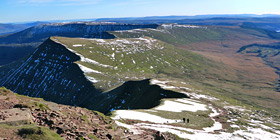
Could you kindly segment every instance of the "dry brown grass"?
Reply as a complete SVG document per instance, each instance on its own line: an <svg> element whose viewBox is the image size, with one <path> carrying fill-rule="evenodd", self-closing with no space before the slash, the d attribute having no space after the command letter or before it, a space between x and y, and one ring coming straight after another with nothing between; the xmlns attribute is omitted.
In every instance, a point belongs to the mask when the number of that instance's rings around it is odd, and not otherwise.
<svg viewBox="0 0 280 140"><path fill-rule="evenodd" d="M270 67L259 57L257 57L257 54L245 54L237 53L238 50L243 46L255 43L262 44L268 44L273 43L278 41L264 37L260 37L258 36L239 33L240 34L234 33L225 35L223 41L213 41L194 43L185 45L179 47L187 49L220 63L225 64L223 68L216 71L212 71L221 79L217 80L211 80L207 79L203 82L219 87L220 87L237 98L253 105L257 105L262 107L269 108L279 109L280 103L280 93L272 89L276 86L275 84L279 77L275 72L276 71L274 68ZM275 58L276 60L279 58Z"/></svg>

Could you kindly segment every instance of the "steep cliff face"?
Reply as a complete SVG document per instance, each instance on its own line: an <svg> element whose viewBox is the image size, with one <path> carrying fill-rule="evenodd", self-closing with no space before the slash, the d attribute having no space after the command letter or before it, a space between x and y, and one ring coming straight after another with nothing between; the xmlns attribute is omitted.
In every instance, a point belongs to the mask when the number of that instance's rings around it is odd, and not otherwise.
<svg viewBox="0 0 280 140"><path fill-rule="evenodd" d="M95 89L92 85L84 76L78 65L72 62L76 61L80 59L77 55L69 51L63 46L54 42L49 39L39 47L24 61L8 71L1 79L0 85L6 86L14 91L24 95L35 97L40 97L60 103L66 104L70 104L74 105L83 102L87 96L93 96L100 92Z"/></svg>

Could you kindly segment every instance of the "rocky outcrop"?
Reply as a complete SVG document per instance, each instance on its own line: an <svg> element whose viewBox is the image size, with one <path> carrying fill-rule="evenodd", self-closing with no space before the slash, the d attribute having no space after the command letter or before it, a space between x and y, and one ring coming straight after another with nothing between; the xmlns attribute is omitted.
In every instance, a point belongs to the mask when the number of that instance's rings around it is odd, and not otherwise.
<svg viewBox="0 0 280 140"><path fill-rule="evenodd" d="M29 109L25 109L13 108L14 109L10 109L0 110L0 124L17 125L19 125L30 124L32 121L31 113Z"/></svg>
<svg viewBox="0 0 280 140"><path fill-rule="evenodd" d="M10 106L1 106L5 104L0 104L1 109L0 112L0 139L22 139L28 135L33 135L34 133L42 138L44 137L44 129L48 129L57 134L64 139L68 140L79 139L96 139L109 140L113 139L118 140L146 139L153 139L156 133L154 130L149 130L141 134L134 134L128 131L124 128L117 125L112 119L108 117L103 114L96 111L91 111L83 108L71 106L62 105L50 102L48 102L38 98L32 98L25 96L17 95L8 90L4 88L0 88L0 102L6 101L11 102ZM165 134L166 138L172 139L175 137L169 134ZM9 125L9 127L2 126L1 124Z"/></svg>
<svg viewBox="0 0 280 140"><path fill-rule="evenodd" d="M91 139L94 137L101 139L111 139L114 137L118 137L122 136L122 129L119 130L112 120L104 116L102 116L98 113L77 107L65 106L59 106L60 111L47 110L33 109L32 112L33 120L36 125L49 127L49 128L57 133L61 136L66 139L75 139L79 137L82 137L86 139Z"/></svg>

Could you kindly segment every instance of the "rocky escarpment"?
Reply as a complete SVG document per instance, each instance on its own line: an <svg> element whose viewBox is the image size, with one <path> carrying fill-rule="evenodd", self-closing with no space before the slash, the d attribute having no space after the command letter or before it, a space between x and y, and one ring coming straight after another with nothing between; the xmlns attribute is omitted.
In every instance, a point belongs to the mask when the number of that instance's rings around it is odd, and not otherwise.
<svg viewBox="0 0 280 140"><path fill-rule="evenodd" d="M51 36L77 37L86 38L104 38L102 39L114 38L114 36L106 32L110 31L127 30L143 28L156 28L159 26L156 24L117 24L113 23L91 22L75 22L73 23L59 23L47 24L35 26L17 33L12 34L7 36L0 37L0 44L15 43L13 44L20 43L41 42L50 37Z"/></svg>
<svg viewBox="0 0 280 140"><path fill-rule="evenodd" d="M0 52L6 52L1 54L0 58L0 65L4 65L14 61L18 60L23 57L34 51L37 46L38 46L48 38L51 36L77 37L84 38L102 38L104 39L113 38L115 37L107 32L109 31L128 30L132 29L147 28L156 28L159 26L155 24L117 24L113 23L91 22L76 22L72 23L65 23L47 24L35 26L22 31L8 35L0 36Z"/></svg>
<svg viewBox="0 0 280 140"><path fill-rule="evenodd" d="M130 109L149 108L154 107L159 104L159 101L163 98L187 97L186 95L174 92L170 92L162 89L158 86L150 85L149 80L130 82L125 83L119 87L110 91L106 92L96 89L92 82L90 82L81 69L75 62L82 59L80 55L72 52L65 46L56 42L51 39L50 38L25 59L14 64L8 65L0 68L0 86L4 86L20 94L35 97L43 98L46 100L58 103L76 106L84 107L106 113L116 109ZM88 61L94 61L90 59L82 58ZM148 97L150 99L144 99Z"/></svg>

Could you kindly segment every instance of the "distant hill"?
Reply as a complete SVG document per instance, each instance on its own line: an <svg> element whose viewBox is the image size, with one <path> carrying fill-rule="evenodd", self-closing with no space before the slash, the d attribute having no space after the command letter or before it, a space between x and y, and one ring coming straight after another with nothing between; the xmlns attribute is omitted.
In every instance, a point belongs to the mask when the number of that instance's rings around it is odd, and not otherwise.
<svg viewBox="0 0 280 140"><path fill-rule="evenodd" d="M39 25L49 23L47 22L38 22L40 21L36 22L25 23L17 24L11 24L13 23L7 24L1 24L0 22L0 35L9 34L13 33L26 29L30 27Z"/></svg>
<svg viewBox="0 0 280 140"><path fill-rule="evenodd" d="M17 25L5 24L0 24L0 36L2 34L6 34L19 31L27 28L26 27L26 26L21 25Z"/></svg>
<svg viewBox="0 0 280 140"><path fill-rule="evenodd" d="M103 22L115 22L119 23L150 24L174 23L183 24L207 25L228 25L226 26L233 25L239 25L243 23L244 22L250 22L257 23L262 22L269 23L267 22L274 23L279 23L279 21L280 15L272 15L274 14L268 15L264 15L244 14L235 14L229 15L231 14L227 15L206 15L186 16L160 16L140 17L136 17L116 18L104 18L96 19L96 21Z"/></svg>
<svg viewBox="0 0 280 140"><path fill-rule="evenodd" d="M212 14L214 15L203 15L185 16L179 16L175 15L169 16L156 16L138 17L132 17L114 18L101 18L94 20L97 21L120 21L141 20L173 20L190 19L201 19L218 18L261 18L276 17L280 18L280 15L270 14L263 15L247 14L216 14L218 15Z"/></svg>
<svg viewBox="0 0 280 140"><path fill-rule="evenodd" d="M146 25L141 24L135 25L137 24L123 24L109 23L87 22L72 22L70 23L59 23L45 24L31 27L22 31L15 33L7 35L0 36L0 65L4 65L17 60L27 55L33 51L42 43L51 36L79 37L84 38L114 38L114 36L107 33L107 31L124 30L134 29L141 28L155 28L159 26L155 24L144 24Z"/></svg>

